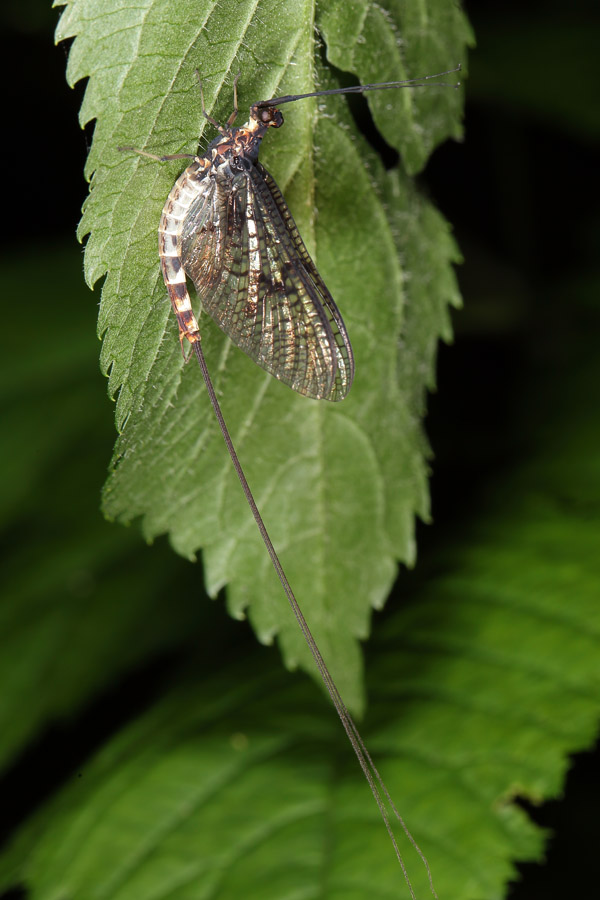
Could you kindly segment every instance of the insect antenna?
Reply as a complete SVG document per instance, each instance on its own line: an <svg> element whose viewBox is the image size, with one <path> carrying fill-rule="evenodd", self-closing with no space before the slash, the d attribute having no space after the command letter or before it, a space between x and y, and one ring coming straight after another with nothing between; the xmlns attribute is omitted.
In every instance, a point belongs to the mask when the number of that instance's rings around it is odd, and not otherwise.
<svg viewBox="0 0 600 900"><path fill-rule="evenodd" d="M434 74L397 82L377 83L318 91L304 94L290 95L257 102L255 108L265 108L280 105L302 99L341 94L360 93L405 87L451 87L456 89L460 86L460 82L453 83L443 82L435 82L431 80L461 71L461 64L458 64L455 68Z"/></svg>

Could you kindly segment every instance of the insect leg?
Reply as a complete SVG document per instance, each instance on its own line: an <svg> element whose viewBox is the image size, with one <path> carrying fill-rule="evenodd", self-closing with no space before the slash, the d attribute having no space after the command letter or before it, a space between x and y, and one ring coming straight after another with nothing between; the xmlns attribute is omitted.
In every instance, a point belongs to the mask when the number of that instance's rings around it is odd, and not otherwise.
<svg viewBox="0 0 600 900"><path fill-rule="evenodd" d="M227 129L218 123L206 110L205 105L202 82L198 68L195 71L197 76L201 95L201 110L203 115L207 120L211 124L223 135L228 135Z"/></svg>
<svg viewBox="0 0 600 900"><path fill-rule="evenodd" d="M239 79L240 79L241 73L239 73L235 76L233 85L234 105L233 110L227 122L227 128L231 128L234 123L238 113L238 102L237 87Z"/></svg>

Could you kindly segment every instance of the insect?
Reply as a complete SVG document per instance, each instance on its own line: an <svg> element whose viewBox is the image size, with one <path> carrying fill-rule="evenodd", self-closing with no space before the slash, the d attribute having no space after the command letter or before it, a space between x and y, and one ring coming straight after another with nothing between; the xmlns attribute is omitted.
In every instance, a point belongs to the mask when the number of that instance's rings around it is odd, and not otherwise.
<svg viewBox="0 0 600 900"><path fill-rule="evenodd" d="M264 369L296 391L311 398L338 401L346 398L354 377L354 361L351 344L341 314L307 250L278 186L258 159L261 142L269 129L283 126L282 104L312 97L426 85L429 80L461 70L455 69L411 81L374 84L281 97L252 104L247 124L234 128L238 111L237 92L238 75L234 82L234 109L225 126L219 125L201 105L204 116L220 133L203 155L180 154L160 156L132 147L119 147L161 162L178 159L194 160L176 181L166 201L158 229L159 256L164 280L177 321L182 352L187 341L198 359L210 399L231 458L268 553L382 815L411 894L415 896L389 820L395 815L426 867L432 892L436 896L427 862L403 822L334 683L285 574L258 509L229 434L202 352L200 331L187 288L187 276L193 282L202 306L236 345Z"/></svg>
<svg viewBox="0 0 600 900"><path fill-rule="evenodd" d="M179 323L180 338L195 344L201 338L186 286L185 273L192 279L203 307L236 344L258 364L298 392L317 399L340 400L346 396L354 376L354 362L351 346L341 315L306 248L288 208L273 178L258 160L259 146L268 129L281 127L284 117L276 107L253 104L248 123L240 128L232 127L237 113L237 93L235 89L234 110L227 124L203 157L197 157L176 182L165 205L159 227L159 251L164 279Z"/></svg>

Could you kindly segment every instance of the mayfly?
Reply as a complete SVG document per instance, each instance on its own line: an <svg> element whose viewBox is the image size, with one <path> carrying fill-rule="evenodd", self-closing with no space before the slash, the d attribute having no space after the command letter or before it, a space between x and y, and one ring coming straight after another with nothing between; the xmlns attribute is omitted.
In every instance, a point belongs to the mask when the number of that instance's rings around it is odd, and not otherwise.
<svg viewBox="0 0 600 900"><path fill-rule="evenodd" d="M198 359L211 403L232 461L274 567L379 808L413 899L414 893L390 823L390 812L395 816L426 867L432 894L436 895L426 859L404 823L336 687L288 581L247 482L217 400L201 346L201 334L187 288L187 276L192 280L203 308L235 344L263 368L296 391L311 398L338 401L346 398L354 377L354 361L351 344L341 314L307 250L279 188L258 159L260 144L268 129L282 127L284 119L278 107L294 101L329 95L424 86L433 79L459 71L461 65L445 72L406 81L363 85L284 96L252 104L248 123L236 128L238 75L234 82L234 110L223 127L206 112L202 95L202 114L220 133L203 155L179 154L160 156L132 147L119 147L161 162L189 158L193 161L177 180L166 201L158 228L161 269L178 325L182 351L187 340Z"/></svg>

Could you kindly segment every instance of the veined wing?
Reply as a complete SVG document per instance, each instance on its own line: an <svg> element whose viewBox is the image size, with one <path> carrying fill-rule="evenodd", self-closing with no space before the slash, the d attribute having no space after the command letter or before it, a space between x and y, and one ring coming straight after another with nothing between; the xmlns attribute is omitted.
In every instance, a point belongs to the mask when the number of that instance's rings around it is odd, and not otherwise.
<svg viewBox="0 0 600 900"><path fill-rule="evenodd" d="M206 192L202 207L187 216L182 231L182 261L185 270L194 283L204 308L235 343L262 367L298 392L319 399L342 400L351 386L354 368L351 346L339 312L308 253L275 182L262 166L251 166L232 177L225 169L213 177L214 189Z"/></svg>
<svg viewBox="0 0 600 900"><path fill-rule="evenodd" d="M335 389L340 395L330 398L336 400L343 399L350 389L354 375L354 358L350 341L340 312L308 252L285 200L273 177L258 161L255 166L264 181L284 223L298 255L301 260L327 315L336 344L337 368L338 368Z"/></svg>

